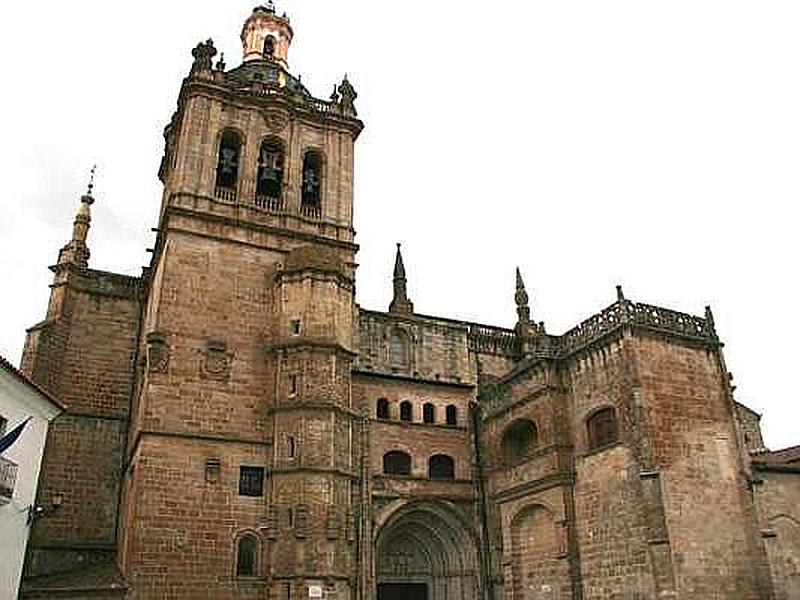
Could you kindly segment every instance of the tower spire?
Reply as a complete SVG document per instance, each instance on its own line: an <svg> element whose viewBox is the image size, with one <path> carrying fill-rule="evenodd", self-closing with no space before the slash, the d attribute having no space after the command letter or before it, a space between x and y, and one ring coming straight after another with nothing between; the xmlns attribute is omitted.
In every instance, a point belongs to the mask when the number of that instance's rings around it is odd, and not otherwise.
<svg viewBox="0 0 800 600"><path fill-rule="evenodd" d="M87 268L90 252L86 243L91 222L91 206L94 202L93 193L96 164L91 169L86 193L80 199L80 205L77 211L73 224L71 241L60 250L58 262L59 265L68 263Z"/></svg>
<svg viewBox="0 0 800 600"><path fill-rule="evenodd" d="M516 267L516 289L514 298L517 308L518 319L514 329L520 344L520 351L523 356L528 356L534 351L538 343L539 335L544 333L544 323L537 324L531 320L531 313L529 305L529 299L519 267Z"/></svg>
<svg viewBox="0 0 800 600"><path fill-rule="evenodd" d="M518 321L517 326L518 330L522 326L530 326L530 309L528 304L529 299L519 267L516 267L516 283L515 300L517 307Z"/></svg>
<svg viewBox="0 0 800 600"><path fill-rule="evenodd" d="M393 287L394 291L393 298L389 308L389 312L413 313L413 303L407 298L407 284L406 275L401 250L401 244L397 242L397 249L393 277Z"/></svg>

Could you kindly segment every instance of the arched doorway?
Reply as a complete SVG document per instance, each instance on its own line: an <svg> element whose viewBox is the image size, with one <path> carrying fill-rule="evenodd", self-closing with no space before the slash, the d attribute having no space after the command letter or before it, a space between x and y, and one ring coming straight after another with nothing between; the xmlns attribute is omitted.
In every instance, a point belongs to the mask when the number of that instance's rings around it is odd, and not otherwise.
<svg viewBox="0 0 800 600"><path fill-rule="evenodd" d="M480 579L475 538L470 524L450 503L435 501L401 502L389 507L379 520L376 537L376 562L377 600L476 600L480 597Z"/></svg>

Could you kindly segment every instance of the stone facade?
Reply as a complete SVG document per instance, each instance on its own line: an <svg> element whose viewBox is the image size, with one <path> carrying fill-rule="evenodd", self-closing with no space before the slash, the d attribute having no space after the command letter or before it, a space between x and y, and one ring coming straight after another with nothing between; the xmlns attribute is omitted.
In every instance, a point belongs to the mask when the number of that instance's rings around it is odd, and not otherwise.
<svg viewBox="0 0 800 600"><path fill-rule="evenodd" d="M406 291L406 273L399 247L393 277L394 297L388 312L365 310L355 303L356 248L352 224L354 145L363 125L356 116L354 88L345 78L328 101L315 99L287 69L292 28L271 6L256 8L243 27L244 63L226 71L210 41L198 45L170 124L160 174L164 190L152 263L138 279L96 271L88 267L91 191L83 197L72 238L59 256L47 319L30 329L22 368L70 408L50 434L42 478L42 493L64 493L61 512L36 524L27 569L26 597L98 597L412 600L796 598L798 548L796 479L791 468L756 478L748 449L761 443L757 419L735 402L710 310L702 318L628 300L619 289L616 302L563 335L552 335L531 319L528 296L519 272L515 297L519 322L509 329L416 314Z"/></svg>

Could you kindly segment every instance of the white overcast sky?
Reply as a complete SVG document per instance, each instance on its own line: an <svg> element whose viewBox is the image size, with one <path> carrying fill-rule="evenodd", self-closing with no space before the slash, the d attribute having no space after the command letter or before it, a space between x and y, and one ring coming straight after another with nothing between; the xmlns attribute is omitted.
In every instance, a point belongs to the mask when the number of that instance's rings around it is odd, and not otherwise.
<svg viewBox="0 0 800 600"><path fill-rule="evenodd" d="M796 204L800 196L800 2L792 1L631 0L450 2L294 1L277 4L289 13L296 33L289 64L316 96L325 98L346 71L359 94L357 108L366 125L356 148L356 227L360 244L357 299L364 308L385 309L390 299L394 242L402 241L411 297L418 312L514 326L514 266L521 266L531 296L533 316L560 334L614 301L614 284L621 283L628 298L698 314L711 303L739 399L762 413L767 444L774 448L800 443L795 373L800 335ZM3 74L0 100L2 199L0 206L0 353L18 363L27 327L44 318L51 274L47 269L70 234L72 219L91 164L99 163L90 245L92 267L137 275L147 262L161 194L157 171L163 148L162 131L175 107L181 80L190 68L192 47L211 36L231 68L240 62L239 29L255 3L239 1L86 2L14 2L4 6L0 34Z"/></svg>

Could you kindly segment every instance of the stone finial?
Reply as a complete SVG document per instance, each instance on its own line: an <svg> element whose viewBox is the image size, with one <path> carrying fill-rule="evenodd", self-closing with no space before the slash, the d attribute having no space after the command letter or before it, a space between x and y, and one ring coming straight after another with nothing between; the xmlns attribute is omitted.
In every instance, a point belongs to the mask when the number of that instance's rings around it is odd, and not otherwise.
<svg viewBox="0 0 800 600"><path fill-rule="evenodd" d="M713 314L710 306L705 306L705 319L708 325L710 332L716 334L715 328L715 324Z"/></svg>
<svg viewBox="0 0 800 600"><path fill-rule="evenodd" d="M514 329L518 340L520 344L520 350L523 356L529 356L535 349L537 345L537 340L540 335L545 333L544 322L538 325L532 320L529 304L529 296L525 288L524 282L518 266L516 272L516 288L514 297L517 308L518 319Z"/></svg>
<svg viewBox="0 0 800 600"><path fill-rule="evenodd" d="M192 51L192 55L194 58L194 62L191 70L192 74L204 71L211 71L213 58L216 56L217 52L212 39L209 39L204 42L199 43Z"/></svg>
<svg viewBox="0 0 800 600"><path fill-rule="evenodd" d="M617 301L620 302L624 302L625 298L622 286L620 285L616 285L616 289Z"/></svg>
<svg viewBox="0 0 800 600"><path fill-rule="evenodd" d="M523 325L527 326L531 322L530 318L529 297L524 284L519 268L517 266L516 271L516 281L515 302L517 306L518 322L518 326Z"/></svg>
<svg viewBox="0 0 800 600"><path fill-rule="evenodd" d="M340 103L343 113L350 116L356 116L357 112L354 105L354 102L357 97L357 93L349 81L346 74L345 75L342 82L338 88L338 92L341 98Z"/></svg>
<svg viewBox="0 0 800 600"><path fill-rule="evenodd" d="M413 313L413 303L407 298L407 284L406 275L401 250L401 244L397 242L397 248L396 257L393 275L393 286L394 290L393 299L389 308L389 312L409 313Z"/></svg>
<svg viewBox="0 0 800 600"><path fill-rule="evenodd" d="M80 204L73 223L73 229L70 242L62 248L59 254L58 264L73 264L82 267L88 267L90 252L86 243L91 222L91 206L94 202L93 191L96 165L91 168L89 182L87 186L87 191L80 199Z"/></svg>

